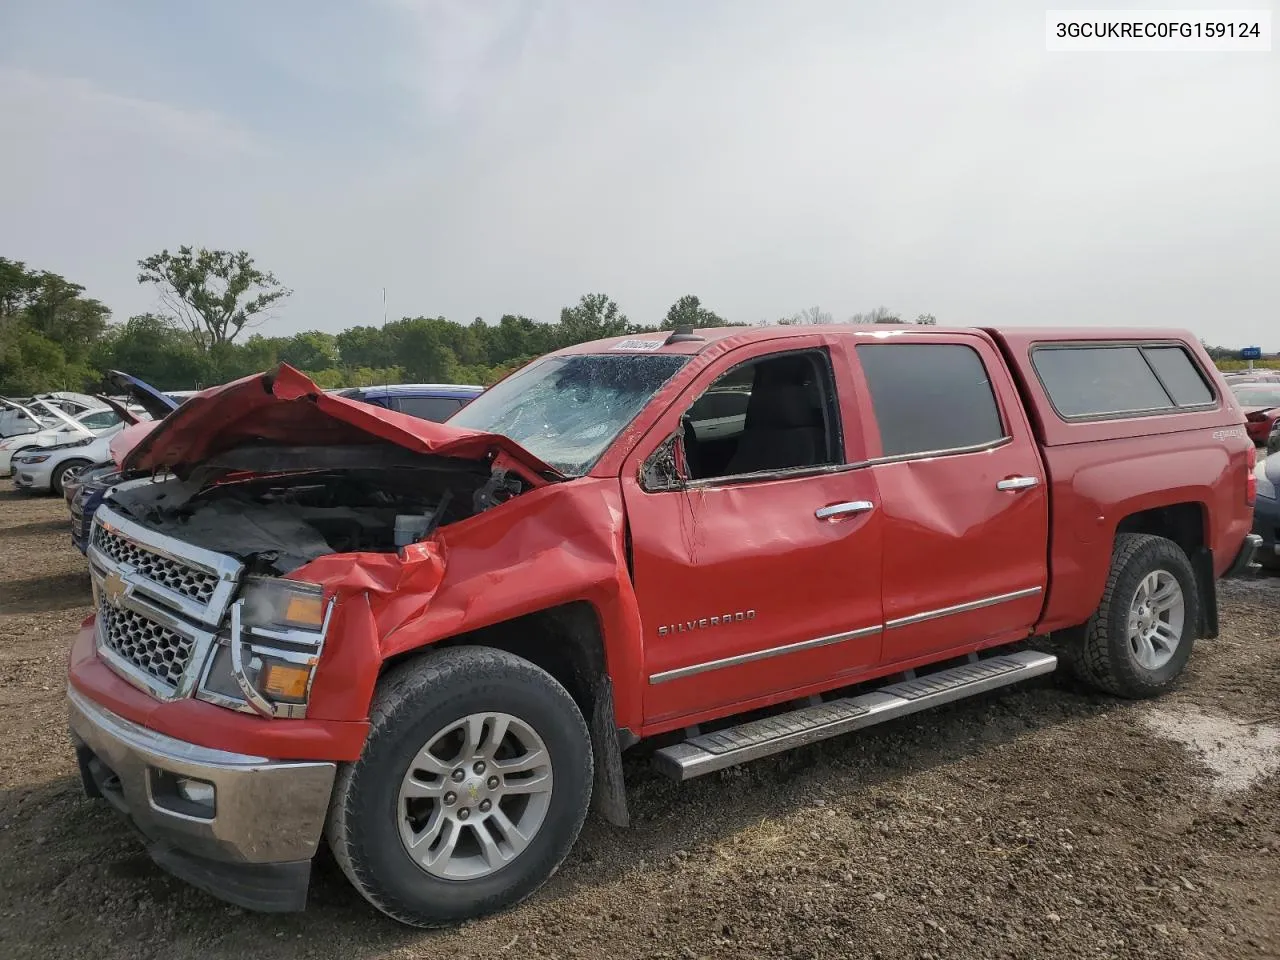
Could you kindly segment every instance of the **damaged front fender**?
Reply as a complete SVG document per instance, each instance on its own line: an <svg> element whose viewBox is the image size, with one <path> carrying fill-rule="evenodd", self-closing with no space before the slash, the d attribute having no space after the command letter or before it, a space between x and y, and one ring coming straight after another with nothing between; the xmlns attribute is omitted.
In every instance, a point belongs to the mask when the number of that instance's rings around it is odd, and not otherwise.
<svg viewBox="0 0 1280 960"><path fill-rule="evenodd" d="M438 530L430 539L402 549L398 554L374 553L330 554L294 570L289 576L319 584L339 602L313 689L309 716L330 719L364 719L381 667L387 660L425 649L443 640L570 603L587 602L596 613L607 671L612 681L617 726L638 730L641 723L642 656L639 610L626 565L625 515L617 480L585 478L533 490L502 506Z"/></svg>

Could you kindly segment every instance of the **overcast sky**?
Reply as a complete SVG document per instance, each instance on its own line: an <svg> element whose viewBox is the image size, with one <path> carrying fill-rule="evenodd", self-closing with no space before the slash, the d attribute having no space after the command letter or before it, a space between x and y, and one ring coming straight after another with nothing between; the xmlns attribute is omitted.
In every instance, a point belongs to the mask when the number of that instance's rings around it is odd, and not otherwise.
<svg viewBox="0 0 1280 960"><path fill-rule="evenodd" d="M943 323L1163 324L1189 327L1210 341L1280 350L1280 54L1046 53L1044 6L1023 1L894 3L806 0L145 0L3 0L0 4L0 254L77 280L122 318L158 305L136 281L136 259L181 243L247 250L296 292L263 333L380 322L383 285L391 315L443 315L462 321L516 312L548 320L585 292L608 292L635 322L656 322L679 295L692 292L727 319L752 322L819 305L840 319L883 303L909 317L928 310Z"/></svg>

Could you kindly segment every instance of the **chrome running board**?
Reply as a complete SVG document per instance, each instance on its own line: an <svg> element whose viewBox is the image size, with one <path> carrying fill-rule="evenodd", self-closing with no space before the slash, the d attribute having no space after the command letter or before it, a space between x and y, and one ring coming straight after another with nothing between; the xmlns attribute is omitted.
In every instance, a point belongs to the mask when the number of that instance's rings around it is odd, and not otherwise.
<svg viewBox="0 0 1280 960"><path fill-rule="evenodd" d="M785 713L696 736L654 752L654 765L662 774L681 781L866 727L1055 671L1058 661L1054 655L1035 651L1021 651L976 660L929 674L899 681L866 693L807 706Z"/></svg>

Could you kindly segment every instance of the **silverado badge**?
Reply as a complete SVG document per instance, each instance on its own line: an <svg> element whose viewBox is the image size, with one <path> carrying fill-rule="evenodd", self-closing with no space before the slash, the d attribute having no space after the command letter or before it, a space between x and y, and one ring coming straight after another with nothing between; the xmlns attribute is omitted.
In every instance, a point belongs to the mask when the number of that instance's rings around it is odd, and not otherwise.
<svg viewBox="0 0 1280 960"><path fill-rule="evenodd" d="M128 586L121 575L117 571L112 571L102 580L101 592L109 604L114 607L118 607L128 591Z"/></svg>
<svg viewBox="0 0 1280 960"><path fill-rule="evenodd" d="M754 620L757 612L753 609L748 610L728 612L718 616L713 616L671 624L659 625L657 632L658 636L663 637L678 633L709 628Z"/></svg>

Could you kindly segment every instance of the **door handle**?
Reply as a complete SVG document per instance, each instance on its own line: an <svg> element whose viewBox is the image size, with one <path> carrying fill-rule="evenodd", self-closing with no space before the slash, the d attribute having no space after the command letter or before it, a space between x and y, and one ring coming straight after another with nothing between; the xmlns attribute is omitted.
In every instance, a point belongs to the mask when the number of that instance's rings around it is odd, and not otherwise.
<svg viewBox="0 0 1280 960"><path fill-rule="evenodd" d="M1037 486L1040 481L1038 477L1018 476L999 481L996 485L997 489L1003 491L1014 491L1031 488Z"/></svg>
<svg viewBox="0 0 1280 960"><path fill-rule="evenodd" d="M874 504L870 501L863 500L838 503L822 507L815 510L815 517L820 520L826 520L840 517L868 512L874 509Z"/></svg>

